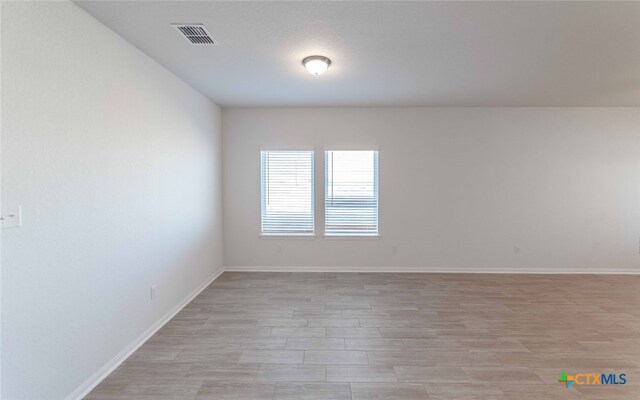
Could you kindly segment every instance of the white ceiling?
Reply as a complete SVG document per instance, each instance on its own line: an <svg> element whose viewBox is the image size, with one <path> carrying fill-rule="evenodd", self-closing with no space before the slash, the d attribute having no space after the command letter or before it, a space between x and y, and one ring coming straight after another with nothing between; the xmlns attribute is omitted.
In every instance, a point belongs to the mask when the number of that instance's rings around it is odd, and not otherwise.
<svg viewBox="0 0 640 400"><path fill-rule="evenodd" d="M286 2L82 1L80 6L167 68L222 106L640 106L640 2ZM172 28L171 23L204 23L221 46L192 47ZM300 63L303 57L314 54L326 55L334 61L326 75L315 77L306 72Z"/></svg>

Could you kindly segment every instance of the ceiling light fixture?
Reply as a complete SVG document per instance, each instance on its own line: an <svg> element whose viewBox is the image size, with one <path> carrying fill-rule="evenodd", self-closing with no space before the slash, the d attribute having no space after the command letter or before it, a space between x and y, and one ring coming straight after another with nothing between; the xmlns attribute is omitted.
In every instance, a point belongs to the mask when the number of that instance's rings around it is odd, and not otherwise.
<svg viewBox="0 0 640 400"><path fill-rule="evenodd" d="M313 55L305 58L301 61L309 73L317 76L323 74L327 70L331 63L330 59L326 57L317 55Z"/></svg>

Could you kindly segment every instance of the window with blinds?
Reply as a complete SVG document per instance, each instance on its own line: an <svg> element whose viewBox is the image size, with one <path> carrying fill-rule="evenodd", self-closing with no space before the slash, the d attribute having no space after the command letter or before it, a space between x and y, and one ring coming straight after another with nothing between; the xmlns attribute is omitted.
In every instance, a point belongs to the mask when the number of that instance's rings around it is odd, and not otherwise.
<svg viewBox="0 0 640 400"><path fill-rule="evenodd" d="M378 236L378 151L325 151L325 236Z"/></svg>
<svg viewBox="0 0 640 400"><path fill-rule="evenodd" d="M263 235L314 235L314 151L261 151L261 231Z"/></svg>

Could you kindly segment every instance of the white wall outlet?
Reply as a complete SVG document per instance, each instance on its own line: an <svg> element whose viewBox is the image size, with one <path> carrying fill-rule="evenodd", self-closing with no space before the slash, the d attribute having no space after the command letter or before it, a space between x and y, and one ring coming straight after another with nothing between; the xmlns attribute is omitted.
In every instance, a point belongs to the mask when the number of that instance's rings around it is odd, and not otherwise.
<svg viewBox="0 0 640 400"><path fill-rule="evenodd" d="M153 300L157 297L157 284L155 284L151 286L150 291L150 299Z"/></svg>
<svg viewBox="0 0 640 400"><path fill-rule="evenodd" d="M2 213L0 216L0 225L1 229L16 228L22 226L21 217L21 206L15 206L3 208Z"/></svg>
<svg viewBox="0 0 640 400"><path fill-rule="evenodd" d="M516 245L515 246L514 244L513 249L514 254L519 254L520 252L520 247Z"/></svg>

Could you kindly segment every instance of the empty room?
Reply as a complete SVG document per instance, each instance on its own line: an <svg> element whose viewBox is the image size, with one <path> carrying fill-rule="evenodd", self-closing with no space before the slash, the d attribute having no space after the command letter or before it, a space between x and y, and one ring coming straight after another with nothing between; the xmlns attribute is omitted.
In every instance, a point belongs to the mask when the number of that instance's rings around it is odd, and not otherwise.
<svg viewBox="0 0 640 400"><path fill-rule="evenodd" d="M0 0L0 398L6 400L640 400L640 1L12 1Z"/></svg>

